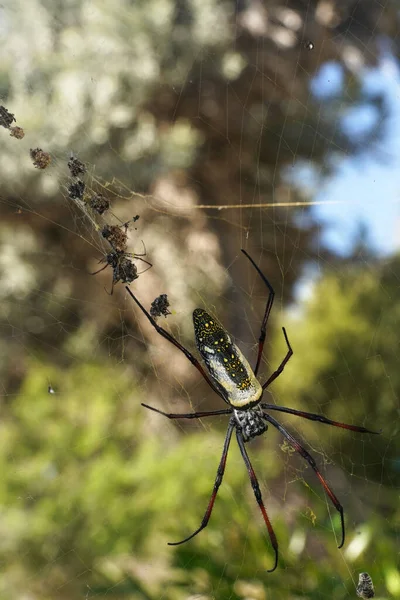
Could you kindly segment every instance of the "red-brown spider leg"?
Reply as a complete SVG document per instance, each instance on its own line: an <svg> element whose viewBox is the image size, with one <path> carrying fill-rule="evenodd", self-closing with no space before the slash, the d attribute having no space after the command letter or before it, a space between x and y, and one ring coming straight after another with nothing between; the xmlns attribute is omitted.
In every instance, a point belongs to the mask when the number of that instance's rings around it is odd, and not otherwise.
<svg viewBox="0 0 400 600"><path fill-rule="evenodd" d="M114 277L113 277L111 289L111 292L108 292L106 288L104 286L104 289L108 295L112 296L113 294L114 287L115 283L114 281Z"/></svg>
<svg viewBox="0 0 400 600"><path fill-rule="evenodd" d="M293 448L305 459L315 472L327 495L328 495L337 511L339 512L341 520L342 535L342 539L338 548L340 548L344 545L345 537L344 510L341 504L334 493L329 486L327 482L320 472L314 459L306 449L277 421L271 416L265 413L264 414L264 418L280 431L280 432L288 441Z"/></svg>
<svg viewBox="0 0 400 600"><path fill-rule="evenodd" d="M153 264L145 260L137 255L133 255L133 258L140 260L148 265L144 270L137 274L140 275L146 272L151 268L152 268Z"/></svg>
<svg viewBox="0 0 400 600"><path fill-rule="evenodd" d="M193 533L182 541L171 543L169 541L168 545L174 546L182 544L190 540L207 526L211 515L218 490L222 482L225 469L228 451L233 430L235 427L235 422L230 422L228 426L221 458L218 468L213 490L208 506L201 523L200 527Z"/></svg>
<svg viewBox="0 0 400 600"><path fill-rule="evenodd" d="M285 357L279 366L277 370L272 373L266 382L262 386L263 390L265 390L283 371L287 363L293 354L293 351L288 339L284 326L282 329L288 349L288 351Z"/></svg>
<svg viewBox="0 0 400 600"><path fill-rule="evenodd" d="M150 263L149 262L147 268L144 269L144 271L142 271L139 273L137 274L139 275L143 274L148 271L151 267L152 268L153 265ZM147 262L146 260L145 262Z"/></svg>
<svg viewBox="0 0 400 600"><path fill-rule="evenodd" d="M136 254L136 256L141 257L141 256L145 256L147 254L145 245L143 240L141 240L143 247L144 252L140 254Z"/></svg>
<svg viewBox="0 0 400 600"><path fill-rule="evenodd" d="M270 410L274 410L290 414L314 421L316 421L333 426L350 430L362 433L379 434L380 432L370 430L365 428L361 426L354 426L352 425L334 421L325 417L325 416L293 409L281 406L274 405L272 404L262 403L261 406L263 409Z"/></svg>
<svg viewBox="0 0 400 600"><path fill-rule="evenodd" d="M258 355L256 365L253 373L257 376L262 356L264 344L266 336L266 327L272 307L274 300L275 293L272 287L268 281L254 261L244 249L240 249L243 253L249 260L255 268L263 281L269 290L269 295L267 301L264 315L262 323L261 328L259 339Z"/></svg>
<svg viewBox="0 0 400 600"><path fill-rule="evenodd" d="M144 259L139 255L135 254L133 254L133 258L134 258L143 262L148 265L149 269L150 268L154 265L148 261ZM146 270L148 270L147 268Z"/></svg>
<svg viewBox="0 0 400 600"><path fill-rule="evenodd" d="M240 430L236 428L236 435L240 451L247 468L253 491L267 527L271 543L275 553L275 562L273 568L266 572L272 572L276 569L278 562L278 544L277 539L263 502L262 497L257 478L246 450L242 435Z"/></svg>
<svg viewBox="0 0 400 600"><path fill-rule="evenodd" d="M188 359L196 368L200 373L208 384L213 390L216 393L225 401L224 397L217 387L213 383L208 377L205 372L198 360L183 346L170 334L164 329L158 325L154 318L150 315L131 291L127 285L125 288L131 297L134 301L139 307L145 315L152 325L160 335L166 339L182 352Z"/></svg>
<svg viewBox="0 0 400 600"><path fill-rule="evenodd" d="M176 413L167 413L143 403L140 404L145 407L170 419L178 419L182 418L189 419L193 419L217 415L226 415L232 413L232 409L227 409L214 411L210 411L189 413L180 414Z"/></svg>
<svg viewBox="0 0 400 600"><path fill-rule="evenodd" d="M101 272L107 268L109 266L108 263L106 265L97 271L89 274L94 275L95 275Z"/></svg>
<svg viewBox="0 0 400 600"><path fill-rule="evenodd" d="M136 256L141 257L141 256L145 256L147 254L145 245L143 240L141 240L143 247L144 252L141 254L136 254Z"/></svg>

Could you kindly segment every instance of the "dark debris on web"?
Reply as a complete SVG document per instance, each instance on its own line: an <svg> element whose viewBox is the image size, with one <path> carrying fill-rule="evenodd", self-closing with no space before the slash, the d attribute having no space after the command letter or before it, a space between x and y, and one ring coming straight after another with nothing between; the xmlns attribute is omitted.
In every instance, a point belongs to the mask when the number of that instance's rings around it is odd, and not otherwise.
<svg viewBox="0 0 400 600"><path fill-rule="evenodd" d="M72 155L70 159L68 162L68 167L72 177L77 177L83 175L85 175L87 170L85 164L77 158L73 156Z"/></svg>
<svg viewBox="0 0 400 600"><path fill-rule="evenodd" d="M10 136L15 138L18 139L23 139L24 135L25 137L25 133L24 131L21 127L17 126L13 126L15 127L10 127Z"/></svg>
<svg viewBox="0 0 400 600"><path fill-rule="evenodd" d="M45 151L40 148L30 149L30 154L34 167L43 170L47 168L51 161L51 155Z"/></svg>
<svg viewBox="0 0 400 600"><path fill-rule="evenodd" d="M22 127L16 126L12 126L12 123L16 121L14 114L10 113L6 107L0 105L0 126L5 128L10 131L10 136L20 140L24 137L25 133Z"/></svg>
<svg viewBox="0 0 400 600"><path fill-rule="evenodd" d="M14 114L10 113L4 106L0 106L0 126L1 126L8 129L15 120L16 120Z"/></svg>
<svg viewBox="0 0 400 600"><path fill-rule="evenodd" d="M85 184L82 180L78 179L77 181L71 183L68 187L68 193L70 198L72 199L76 199L83 200L83 198L85 190Z"/></svg>
<svg viewBox="0 0 400 600"><path fill-rule="evenodd" d="M123 227L114 225L105 225L103 228L101 233L103 238L105 238L116 252L121 253L126 252L127 248L127 223Z"/></svg>
<svg viewBox="0 0 400 600"><path fill-rule="evenodd" d="M88 200L88 203L91 209L101 215L105 212L109 210L110 206L110 201L106 197L101 194L94 193Z"/></svg>
<svg viewBox="0 0 400 600"><path fill-rule="evenodd" d="M112 294L115 285L120 282L128 285L138 278L140 274L134 261L140 260L148 266L143 272L153 265L145 259L146 251L143 243L144 252L140 254L128 252L128 231L130 223L134 223L141 217L137 215L127 222L116 225L105 222L102 227L98 223L98 218L103 216L112 207L109 199L101 193L88 189L84 180L87 170L86 164L72 154L67 164L72 179L67 188L68 194L71 199L80 202L81 207L85 206L95 228L111 248L99 262L106 263L91 275L96 275L108 267L112 268L112 285L110 294Z"/></svg>
<svg viewBox="0 0 400 600"><path fill-rule="evenodd" d="M169 310L170 304L168 300L167 294L162 294L156 298L152 303L150 309L150 315L155 318L162 316L166 317L172 313Z"/></svg>

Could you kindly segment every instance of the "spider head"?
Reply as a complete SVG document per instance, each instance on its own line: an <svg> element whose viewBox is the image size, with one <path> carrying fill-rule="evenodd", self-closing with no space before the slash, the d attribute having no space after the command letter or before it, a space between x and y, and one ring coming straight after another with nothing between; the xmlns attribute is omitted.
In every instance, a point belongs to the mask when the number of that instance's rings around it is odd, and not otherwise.
<svg viewBox="0 0 400 600"><path fill-rule="evenodd" d="M246 410L234 410L234 415L237 423L242 432L244 441L246 442L267 431L268 425L263 417L262 407L256 406Z"/></svg>

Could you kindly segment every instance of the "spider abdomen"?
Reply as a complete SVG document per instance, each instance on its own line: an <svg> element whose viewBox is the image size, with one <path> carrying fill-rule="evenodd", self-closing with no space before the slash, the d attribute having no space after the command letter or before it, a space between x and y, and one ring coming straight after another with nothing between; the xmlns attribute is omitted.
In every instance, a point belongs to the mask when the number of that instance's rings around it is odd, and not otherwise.
<svg viewBox="0 0 400 600"><path fill-rule="evenodd" d="M193 313L193 317L196 345L208 369L213 380L221 391L226 401L235 408L241 409L253 406L260 401L262 394L262 388L254 374L247 360L237 346L232 341L229 335L219 322L202 309L196 309Z"/></svg>

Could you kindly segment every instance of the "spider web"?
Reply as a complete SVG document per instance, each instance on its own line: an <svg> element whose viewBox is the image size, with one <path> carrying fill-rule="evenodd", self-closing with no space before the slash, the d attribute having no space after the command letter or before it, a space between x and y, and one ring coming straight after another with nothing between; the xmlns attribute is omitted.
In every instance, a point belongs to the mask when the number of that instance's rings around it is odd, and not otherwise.
<svg viewBox="0 0 400 600"><path fill-rule="evenodd" d="M2 424L4 485L2 495L3 572L0 587L3 597L250 599L355 597L359 572L369 572L379 597L400 597L400 573L398 569L397 320L398 299L396 159L398 115L395 101L400 79L396 68L398 38L388 24L398 18L391 3L367 2L364 16L358 4L311 2L99 2L64 3L56 9L40 0L27 6L23 2L2 3L0 41L11 57L2 66L1 100L26 133L19 141L0 128L2 193ZM281 327L285 325L295 354L264 400L382 431L380 437L360 434L276 413L272 414L307 447L345 509L347 540L340 551L340 519L310 467L273 429L247 446L279 544L279 569L268 575L273 562L271 546L236 444L232 441L225 474L208 527L189 543L172 549L166 542L182 540L199 526L211 493L227 424L226 417L171 422L140 407L142 401L167 412L225 409L186 358L157 334L117 282L111 297L112 266L94 276L111 247L100 233L105 225L122 227L127 223L127 249L140 274L130 287L146 307L163 292L168 295L171 314L157 321L194 352L191 312L203 306L229 330L253 366L268 291L239 249L247 249L276 290L259 379L264 382L286 353ZM85 200L71 198L70 153L85 163ZM35 147L51 153L47 168L35 171L28 151ZM100 193L110 201L110 209L100 216L88 206L87 197ZM151 270L136 256L144 253Z"/></svg>

